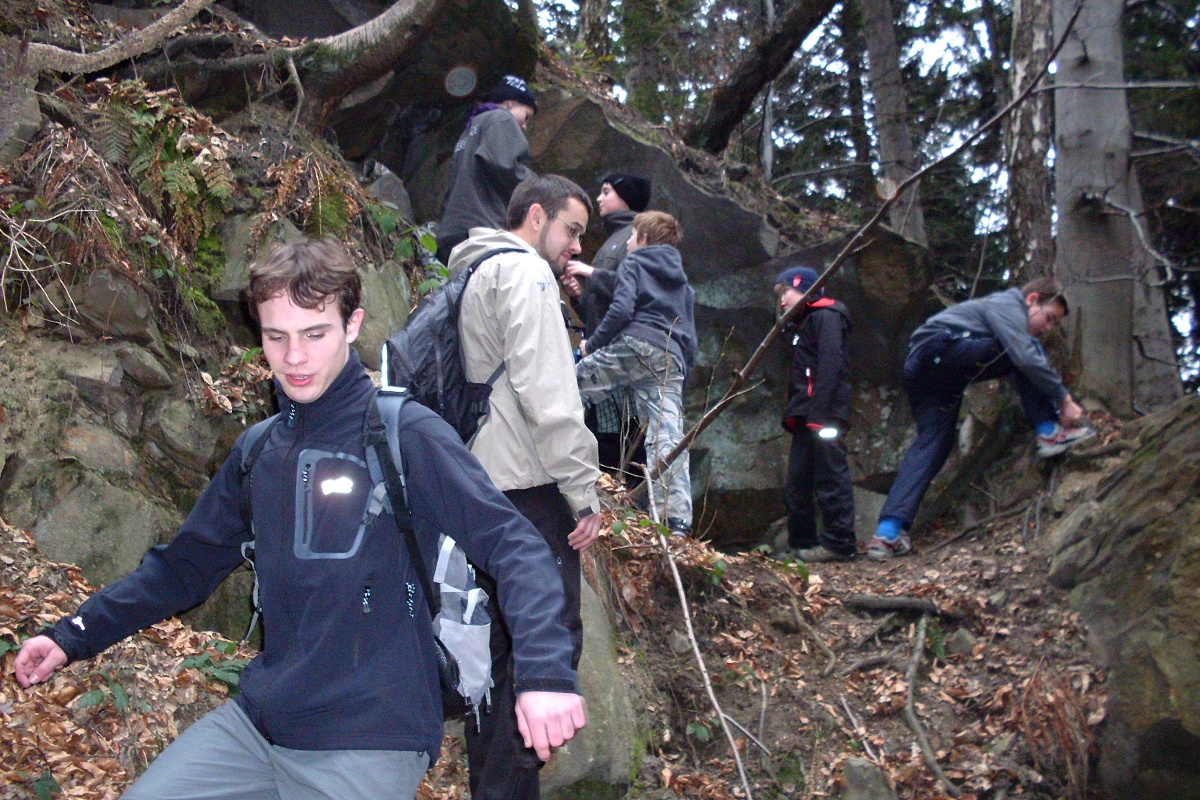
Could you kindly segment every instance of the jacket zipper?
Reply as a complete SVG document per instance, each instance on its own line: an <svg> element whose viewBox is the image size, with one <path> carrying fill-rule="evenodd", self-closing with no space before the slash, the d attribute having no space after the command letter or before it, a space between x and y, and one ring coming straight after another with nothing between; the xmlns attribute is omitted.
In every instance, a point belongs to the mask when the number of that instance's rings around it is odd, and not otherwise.
<svg viewBox="0 0 1200 800"><path fill-rule="evenodd" d="M807 381L807 396L812 398L813 394L813 381L812 379L811 368L805 368L805 373Z"/></svg>

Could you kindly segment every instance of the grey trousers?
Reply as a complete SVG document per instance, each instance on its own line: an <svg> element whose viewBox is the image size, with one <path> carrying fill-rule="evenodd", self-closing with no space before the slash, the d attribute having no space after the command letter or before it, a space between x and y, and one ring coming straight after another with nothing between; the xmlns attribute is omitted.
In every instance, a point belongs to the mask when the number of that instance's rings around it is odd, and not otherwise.
<svg viewBox="0 0 1200 800"><path fill-rule="evenodd" d="M293 750L270 744L261 736L238 705L231 700L193 724L155 759L138 781L122 795L123 800L379 800L411 800L429 765L429 754L405 751L350 750L324 751Z"/></svg>
<svg viewBox="0 0 1200 800"><path fill-rule="evenodd" d="M681 362L662 348L630 335L621 335L613 342L594 353L590 353L575 366L581 396L586 403L598 403L619 387L627 387L633 391L638 417L647 424L646 449L650 471L682 440L684 420L682 398L684 376ZM670 517L679 519L691 526L693 514L690 475L689 454L686 450L671 465L663 476L652 485L654 502L662 512L663 521Z"/></svg>

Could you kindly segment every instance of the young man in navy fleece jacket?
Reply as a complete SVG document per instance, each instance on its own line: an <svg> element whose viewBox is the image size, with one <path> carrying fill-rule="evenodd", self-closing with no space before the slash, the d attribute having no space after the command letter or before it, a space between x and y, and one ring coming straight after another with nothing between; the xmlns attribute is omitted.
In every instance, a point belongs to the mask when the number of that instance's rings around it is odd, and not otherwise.
<svg viewBox="0 0 1200 800"><path fill-rule="evenodd" d="M441 696L430 615L393 516L385 513L363 528L373 488L365 465L364 418L375 389L352 348L363 320L360 276L341 247L326 241L284 246L252 269L247 295L262 330L263 351L274 372L282 418L272 429L251 472L255 560L266 636L264 650L244 669L237 699L206 715L160 755L124 797L151 800L231 798L273 800L412 798L423 774L438 754L442 736ZM435 552L439 530L456 538L472 561L498 579L500 605L514 641L517 712L522 734L543 759L587 722L571 662L572 640L559 620L564 596L554 560L541 536L498 490L452 428L427 408L408 402L401 413L398 433L417 536L429 553ZM253 539L242 518L241 437L171 543L150 549L137 571L97 592L78 611L25 643L14 664L17 681L26 687L47 681L62 665L91 656L149 625L202 602L242 560L242 546Z"/></svg>

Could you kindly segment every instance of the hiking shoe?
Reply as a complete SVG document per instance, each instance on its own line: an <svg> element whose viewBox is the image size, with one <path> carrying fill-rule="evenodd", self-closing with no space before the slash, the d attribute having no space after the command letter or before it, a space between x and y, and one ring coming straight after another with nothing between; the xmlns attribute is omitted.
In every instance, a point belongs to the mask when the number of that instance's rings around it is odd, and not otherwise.
<svg viewBox="0 0 1200 800"><path fill-rule="evenodd" d="M889 560L895 557L907 555L911 552L911 539L909 533L905 532L899 535L895 541L889 541L877 536L873 538L867 552L868 558L875 561L882 561Z"/></svg>
<svg viewBox="0 0 1200 800"><path fill-rule="evenodd" d="M690 525L679 518L668 518L667 525L671 536L677 536L686 537L690 536L692 530Z"/></svg>
<svg viewBox="0 0 1200 800"><path fill-rule="evenodd" d="M807 564L818 563L851 561L855 559L857 553L847 555L841 554L831 550L823 545L800 549L796 551L796 557Z"/></svg>
<svg viewBox="0 0 1200 800"><path fill-rule="evenodd" d="M1089 427L1084 426L1064 428L1063 426L1056 424L1055 429L1050 435L1037 435L1037 455L1041 458L1048 458L1062 453L1078 443L1092 438L1095 434L1095 430Z"/></svg>

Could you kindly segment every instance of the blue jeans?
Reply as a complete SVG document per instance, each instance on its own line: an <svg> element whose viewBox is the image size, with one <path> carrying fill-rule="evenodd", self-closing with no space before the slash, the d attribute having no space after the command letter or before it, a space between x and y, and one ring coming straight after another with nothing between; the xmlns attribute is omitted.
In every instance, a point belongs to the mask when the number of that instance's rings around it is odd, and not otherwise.
<svg viewBox="0 0 1200 800"><path fill-rule="evenodd" d="M909 352L903 368L903 382L917 427L917 437L906 453L879 516L899 518L906 530L910 527L926 491L946 461L954 445L957 421L965 388L972 382L1010 376L1021 401L1026 418L1032 426L1048 421L1058 421L1056 401L1042 393L1017 370L996 338L946 335Z"/></svg>

